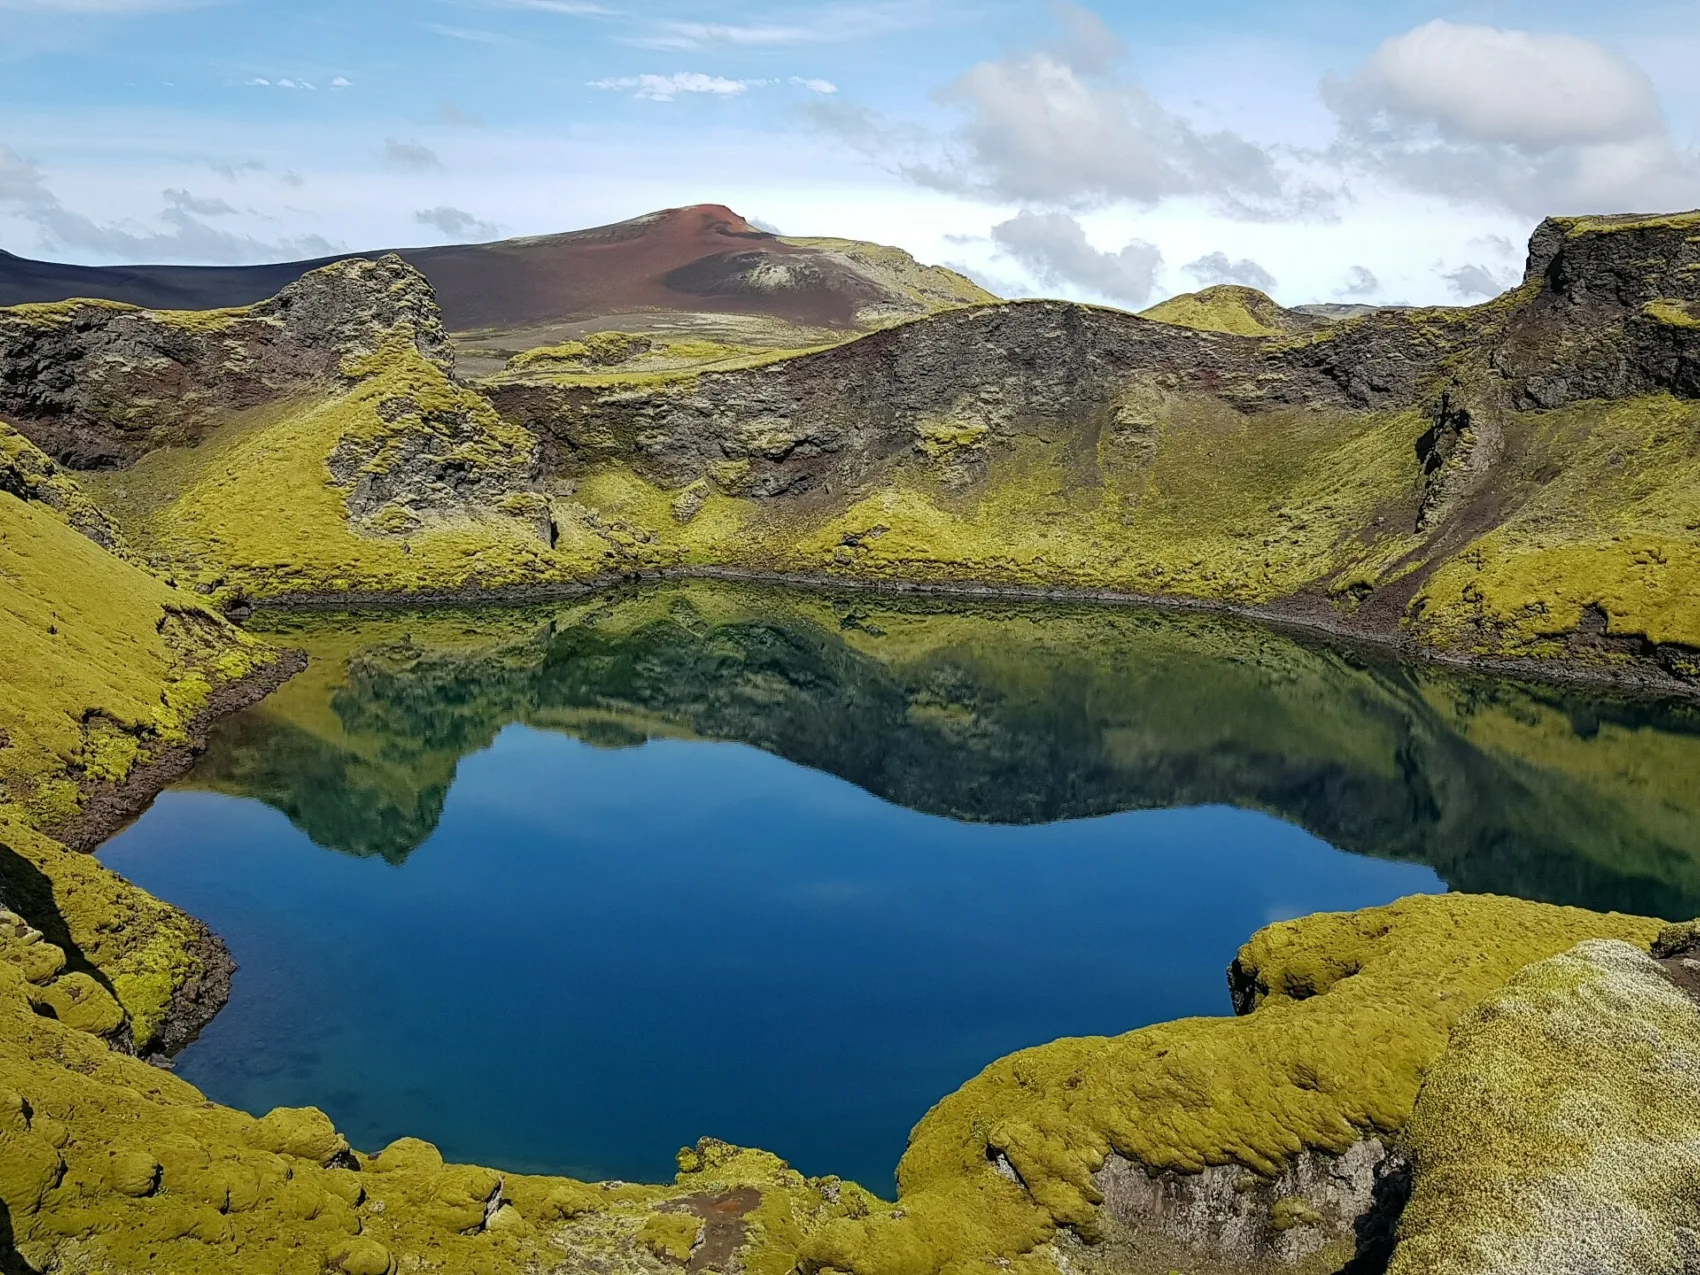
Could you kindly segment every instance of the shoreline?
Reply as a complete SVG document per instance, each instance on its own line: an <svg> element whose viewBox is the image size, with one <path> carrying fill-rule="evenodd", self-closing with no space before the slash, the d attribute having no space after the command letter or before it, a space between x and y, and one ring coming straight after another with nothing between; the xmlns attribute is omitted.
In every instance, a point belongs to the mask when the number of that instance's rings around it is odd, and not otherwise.
<svg viewBox="0 0 1700 1275"><path fill-rule="evenodd" d="M101 846L140 817L164 788L190 770L205 749L207 733L221 718L256 704L307 667L307 655L298 649L278 648L275 660L241 679L216 688L201 711L189 722L187 743L168 747L133 770L122 783L83 783L85 803L77 817L61 827L45 830L44 834L74 853L95 855ZM136 1054L153 1059L170 1059L191 1044L227 1003L237 965L222 939L197 917L178 908L195 933L186 950L198 972L173 990L170 1006L152 1040L133 1042Z"/></svg>
<svg viewBox="0 0 1700 1275"><path fill-rule="evenodd" d="M1571 660L1497 659L1463 656L1427 649L1405 638L1355 626L1326 611L1323 599L1290 599L1288 604L1245 605L1218 600L1127 593L1116 590L958 582L862 580L734 567L688 566L602 574L587 581L492 588L469 587L404 594L373 590L279 595L232 608L231 617L239 623L258 611L338 612L535 604L590 597L640 585L695 579L799 589L821 594L863 594L986 601L1009 600L1226 616L1300 638L1359 649L1378 658L1421 662L1471 673L1556 686L1609 691L1638 698L1700 700L1700 685L1683 681L1641 660L1613 669ZM48 833L71 851L92 854L143 814L159 792L191 769L204 750L207 733L219 719L256 704L308 666L304 651L279 647L276 660L243 679L218 688L189 726L189 742L165 749L118 784L85 784L85 804L77 819ZM190 948L199 973L177 989L148 1056L169 1059L190 1045L228 1002L236 964L219 935L191 915L197 936Z"/></svg>
<svg viewBox="0 0 1700 1275"><path fill-rule="evenodd" d="M1119 608L1143 608L1162 612L1223 615L1298 635L1322 638L1397 658L1483 674L1560 685L1599 688L1646 698L1700 700L1700 683L1685 681L1643 656L1614 667L1581 660L1470 656L1426 647L1405 636L1354 625L1333 612L1324 599L1295 596L1275 603L1247 604L1211 599L1133 593L1110 589L961 582L850 579L827 575L705 565L604 573L582 581L486 588L470 586L402 594L377 590L352 590L335 593L305 591L252 600L228 613L239 623L255 611L347 611L541 603L584 598L630 586L693 579L772 585L825 593L860 593L971 599L1074 603Z"/></svg>

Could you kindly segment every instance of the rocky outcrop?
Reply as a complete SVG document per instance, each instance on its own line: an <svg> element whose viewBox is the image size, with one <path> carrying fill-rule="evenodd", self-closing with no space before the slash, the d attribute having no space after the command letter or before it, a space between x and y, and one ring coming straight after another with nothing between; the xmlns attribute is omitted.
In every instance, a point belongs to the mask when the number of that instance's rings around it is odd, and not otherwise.
<svg viewBox="0 0 1700 1275"><path fill-rule="evenodd" d="M503 417L536 432L545 442L547 464L569 475L612 460L628 463L656 483L677 488L705 478L727 494L763 499L846 492L876 476L884 463L915 452L971 466L1020 436L1066 437L1085 460L1143 417L1157 419L1168 395L1214 395L1250 412L1302 402L1338 407L1393 392L1376 382L1337 375L1325 359L1288 365L1256 339L1147 321L1118 312L1060 302L1024 302L955 311L887 330L830 350L759 367L674 380L653 387L588 388L513 380L485 387Z"/></svg>
<svg viewBox="0 0 1700 1275"><path fill-rule="evenodd" d="M0 416L9 419L51 457L80 469L122 466L161 446L191 444L231 414L295 392L316 382L341 381L346 359L376 353L391 330L403 330L420 355L448 371L454 360L429 284L414 269L392 255L378 261L352 260L313 271L268 300L241 310L194 312L152 311L87 300L0 310Z"/></svg>
<svg viewBox="0 0 1700 1275"><path fill-rule="evenodd" d="M1532 236L1526 276L1502 338L1488 355L1492 367L1508 382L1513 401L1522 408L1549 409L1588 399L1611 399L1652 392L1695 393L1695 360L1700 357L1700 326L1687 319L1683 307L1700 299L1700 244L1695 241L1700 214L1657 218L1609 217L1547 219Z"/></svg>
<svg viewBox="0 0 1700 1275"><path fill-rule="evenodd" d="M1409 1191L1409 1166L1403 1154L1377 1138L1366 1138L1339 1154L1303 1150L1275 1176L1258 1175L1238 1165L1212 1166L1198 1173L1153 1172L1120 1156L1111 1156L1093 1179L1101 1195L1107 1242L1133 1250L1147 1262L1184 1267L1203 1261L1215 1272L1273 1275L1278 1272L1376 1271L1384 1265L1393 1247L1393 1231Z"/></svg>
<svg viewBox="0 0 1700 1275"><path fill-rule="evenodd" d="M122 537L109 518L65 470L5 423L0 422L0 490L26 502L37 502L53 510L74 529L108 550L121 550Z"/></svg>
<svg viewBox="0 0 1700 1275"><path fill-rule="evenodd" d="M1354 412L1405 409L1490 415L1504 403L1551 407L1580 398L1692 392L1700 382L1700 321L1690 327L1644 305L1688 278L1676 264L1639 289L1602 283L1596 293L1576 293L1574 252L1588 260L1599 252L1559 247L1548 269L1513 298L1471 311L1382 310L1306 334L1269 340L1146 320L1116 312L1055 302L1024 302L948 313L797 360L654 385L589 389L508 378L486 390L503 415L544 437L555 469L566 474L619 458L669 488L706 479L730 495L766 498L845 489L876 477L883 461L919 448L947 448L969 461L1021 433L1071 434L1086 453L1114 430L1118 411L1161 416L1166 396L1209 396L1247 415L1294 407ZM1624 247L1653 251L1630 234Z"/></svg>

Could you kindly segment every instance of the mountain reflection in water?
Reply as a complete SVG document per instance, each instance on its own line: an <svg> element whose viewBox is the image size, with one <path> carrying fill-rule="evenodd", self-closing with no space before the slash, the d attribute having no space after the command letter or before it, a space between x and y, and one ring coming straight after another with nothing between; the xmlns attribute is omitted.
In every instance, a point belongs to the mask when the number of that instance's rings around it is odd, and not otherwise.
<svg viewBox="0 0 1700 1275"><path fill-rule="evenodd" d="M433 832L460 760L517 722L613 749L664 737L738 741L840 777L890 802L963 821L1034 824L1147 808L1224 804L1271 812L1352 853L1427 864L1454 889L1680 918L1700 911L1700 710L1567 688L1519 684L1333 649L1225 618L1045 604L831 595L688 581L548 607L259 619L274 640L310 650L314 665L256 709L224 721L187 785L257 798L280 810L321 847L401 862Z"/></svg>

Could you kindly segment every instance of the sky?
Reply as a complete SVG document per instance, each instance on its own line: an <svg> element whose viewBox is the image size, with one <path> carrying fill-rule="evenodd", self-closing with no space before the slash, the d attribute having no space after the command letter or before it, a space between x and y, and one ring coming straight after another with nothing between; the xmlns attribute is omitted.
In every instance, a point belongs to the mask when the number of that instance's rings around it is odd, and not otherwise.
<svg viewBox="0 0 1700 1275"><path fill-rule="evenodd" d="M1700 208L1700 6L1661 0L1417 3L1406 0L1119 0L361 0L0 0L0 250L62 261L231 263L558 232L693 203L723 203L767 229L896 243L925 261L957 266L1004 295L1058 295L1134 308L1211 283L1250 283L1284 302L1469 303L1493 295L1520 277L1528 234L1544 215Z"/></svg>

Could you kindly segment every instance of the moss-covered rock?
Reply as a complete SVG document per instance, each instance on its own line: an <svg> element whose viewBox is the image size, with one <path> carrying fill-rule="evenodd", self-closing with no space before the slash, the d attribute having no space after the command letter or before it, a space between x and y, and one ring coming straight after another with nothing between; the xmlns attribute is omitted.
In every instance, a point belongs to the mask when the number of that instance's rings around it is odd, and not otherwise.
<svg viewBox="0 0 1700 1275"><path fill-rule="evenodd" d="M1119 1037L1059 1041L1002 1059L932 1109L916 1128L899 1169L899 1211L830 1225L804 1247L806 1269L855 1271L859 1275L930 1275L937 1271L978 1269L1031 1252L1063 1226L1094 1236L1102 1193L1093 1179L1112 1153L1152 1170L1198 1173L1210 1165L1236 1164L1269 1177L1306 1150L1344 1152L1368 1134L1398 1134L1409 1118L1424 1076L1445 1050L1451 1025L1525 966L1593 937L1626 938L1645 948L1660 931L1657 923L1487 897L1422 897L1359 913L1316 916L1268 927L1240 951L1233 977L1248 1013L1235 1019L1195 1019L1154 1026Z"/></svg>
<svg viewBox="0 0 1700 1275"><path fill-rule="evenodd" d="M1525 969L1458 1022L1451 1044L1427 1077L1408 1131L1418 1170L1391 1269L1394 1275L1652 1275L1692 1269L1700 1200L1700 1011L1636 945L1593 940Z"/></svg>

